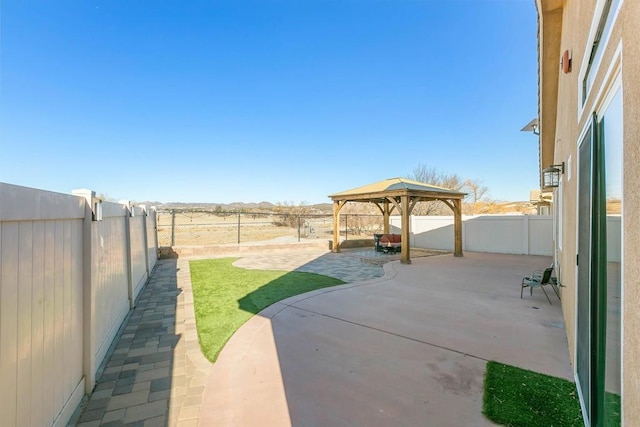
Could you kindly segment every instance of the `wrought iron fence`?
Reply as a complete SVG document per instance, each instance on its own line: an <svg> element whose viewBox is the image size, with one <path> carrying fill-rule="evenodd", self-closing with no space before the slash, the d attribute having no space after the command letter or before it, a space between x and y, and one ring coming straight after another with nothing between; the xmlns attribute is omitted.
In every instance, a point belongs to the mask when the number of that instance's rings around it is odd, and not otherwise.
<svg viewBox="0 0 640 427"><path fill-rule="evenodd" d="M304 239L331 239L333 234L333 215L317 214L270 212L246 213L200 210L171 209L157 211L157 229L159 246L235 244L251 242L262 242L266 241L283 242L300 241ZM340 215L339 231L342 238L372 238L374 233L381 232L383 219L381 215L352 214L346 213Z"/></svg>

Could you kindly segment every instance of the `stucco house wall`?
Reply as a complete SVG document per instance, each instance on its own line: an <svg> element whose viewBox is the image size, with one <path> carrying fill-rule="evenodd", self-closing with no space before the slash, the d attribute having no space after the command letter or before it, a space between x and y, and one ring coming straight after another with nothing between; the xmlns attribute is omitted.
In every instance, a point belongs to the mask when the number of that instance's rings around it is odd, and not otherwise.
<svg viewBox="0 0 640 427"><path fill-rule="evenodd" d="M598 110L603 101L617 69L621 70L623 117L623 249L622 316L623 322L622 347L623 357L622 372L623 418L626 425L640 425L640 349L640 275L640 190L640 98L640 5L640 1L623 0L604 49L602 59L583 109L580 109L581 68L591 50L589 35L597 8L603 0L536 0L539 24L540 168L565 162L565 172L562 178L561 191L554 194L556 204L561 207L562 235L555 238L556 260L560 268L560 280L565 287L562 291L562 302L572 364L575 364L576 304L577 189L578 143L585 127L590 121L592 112ZM565 50L569 50L572 62L571 71L566 74L561 70L560 59Z"/></svg>

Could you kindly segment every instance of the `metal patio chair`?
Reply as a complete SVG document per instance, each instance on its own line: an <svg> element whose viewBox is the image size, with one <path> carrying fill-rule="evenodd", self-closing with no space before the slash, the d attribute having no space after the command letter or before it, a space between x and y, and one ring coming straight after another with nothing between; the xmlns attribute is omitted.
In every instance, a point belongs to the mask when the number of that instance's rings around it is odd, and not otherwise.
<svg viewBox="0 0 640 427"><path fill-rule="evenodd" d="M551 281L552 288L559 299L561 299L561 297L559 292L559 288L564 286L559 282L558 277L552 274L550 278L550 283ZM534 277L542 277L544 270L536 270L532 273ZM550 266L550 267L553 271L555 268L553 262Z"/></svg>
<svg viewBox="0 0 640 427"><path fill-rule="evenodd" d="M551 275L554 267L550 267L543 270L538 270L533 272L532 276L523 277L521 285L521 300L525 286L530 288L530 294L532 296L533 288L540 287L543 291L549 303L552 305L552 303L544 287L548 285L552 288L560 300L560 296L553 283L551 279Z"/></svg>

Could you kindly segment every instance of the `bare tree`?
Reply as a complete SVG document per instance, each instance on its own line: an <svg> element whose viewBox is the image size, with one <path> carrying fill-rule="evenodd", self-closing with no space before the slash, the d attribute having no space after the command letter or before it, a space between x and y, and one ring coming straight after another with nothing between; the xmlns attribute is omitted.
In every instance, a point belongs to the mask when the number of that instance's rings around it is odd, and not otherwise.
<svg viewBox="0 0 640 427"><path fill-rule="evenodd" d="M274 222L276 225L296 228L298 225L299 217L303 216L309 213L311 209L305 202L301 202L297 205L292 201L288 202L278 203L274 208L274 212L278 214L275 218Z"/></svg>
<svg viewBox="0 0 640 427"><path fill-rule="evenodd" d="M450 174L439 171L436 169L420 163L407 178L427 184L454 190L457 191L463 191L465 182L456 174ZM414 215L451 215L451 209L443 203L439 201L432 201L430 202L421 202L416 205L412 213Z"/></svg>
<svg viewBox="0 0 640 427"><path fill-rule="evenodd" d="M488 188L482 184L482 180L474 180L468 179L464 181L463 189L467 194L465 199L465 203L467 208L471 214L475 214L477 205L480 201L484 201L488 194Z"/></svg>
<svg viewBox="0 0 640 427"><path fill-rule="evenodd" d="M457 174L450 174L439 171L435 168L422 164L420 164L414 168L412 174L408 175L410 179L428 184L446 188L458 191L462 190L465 184Z"/></svg>

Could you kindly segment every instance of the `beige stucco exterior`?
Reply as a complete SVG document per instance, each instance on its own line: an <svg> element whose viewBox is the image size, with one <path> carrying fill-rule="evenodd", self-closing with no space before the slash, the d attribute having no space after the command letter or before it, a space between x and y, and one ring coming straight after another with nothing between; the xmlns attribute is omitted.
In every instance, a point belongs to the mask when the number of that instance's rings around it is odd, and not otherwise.
<svg viewBox="0 0 640 427"><path fill-rule="evenodd" d="M565 161L566 171L562 178L562 236L556 244L560 278L563 285L562 302L571 359L575 363L576 284L577 164L577 152L579 139L593 112L598 110L618 69L622 79L623 131L623 184L622 311L623 327L622 350L623 354L622 383L623 420L625 425L640 425L640 350L640 280L640 191L640 174L637 169L640 164L640 45L640 0L623 0L609 37L605 44L602 59L582 112L580 108L581 68L586 55L590 54L589 36L596 11L602 0L536 0L539 24L540 168ZM561 70L560 59L565 49L571 53L572 69L567 75Z"/></svg>

